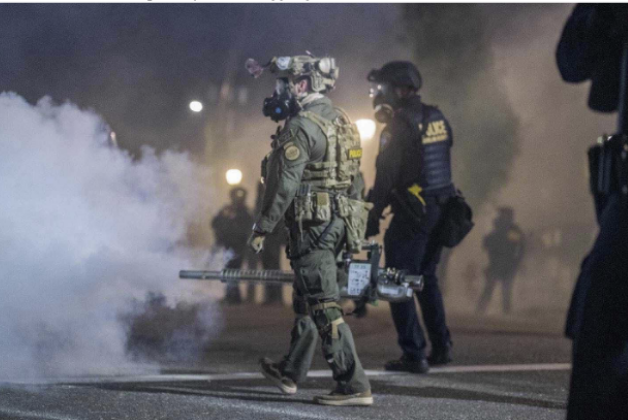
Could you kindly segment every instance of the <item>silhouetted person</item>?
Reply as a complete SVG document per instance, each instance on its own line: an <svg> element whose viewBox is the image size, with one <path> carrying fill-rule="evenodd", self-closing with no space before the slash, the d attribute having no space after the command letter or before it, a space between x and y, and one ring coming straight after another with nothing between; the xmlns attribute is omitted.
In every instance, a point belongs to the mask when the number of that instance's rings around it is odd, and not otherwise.
<svg viewBox="0 0 628 420"><path fill-rule="evenodd" d="M495 286L500 281L502 285L502 308L504 313L510 313L512 301L512 285L524 253L524 237L522 231L514 222L514 210L509 207L501 207L497 217L494 221L494 230L485 237L483 243L483 248L488 252L489 264L485 271L486 281L483 292L478 302L477 311L481 313L485 311L490 300Z"/></svg>
<svg viewBox="0 0 628 420"><path fill-rule="evenodd" d="M243 188L239 187L235 187L230 192L231 203L223 207L218 214L212 220L211 225L214 231L217 245L222 246L228 251L232 253L231 259L226 263L225 268L240 269L242 265L247 248L247 241L254 221L250 211L246 204L247 191ZM241 303L242 300L239 288L237 283L228 283L225 299L225 303L234 304ZM250 287L249 294L253 290Z"/></svg>
<svg viewBox="0 0 628 420"><path fill-rule="evenodd" d="M628 224L626 198L628 191L625 151L628 147L626 139L627 124L626 93L627 73L622 70L622 60L628 68L628 5L583 4L576 6L565 26L557 50L557 63L564 81L576 83L591 80L589 106L595 111L612 112L619 109L619 134L603 140L602 145L590 150L592 191L600 230L592 249L583 262L569 310L566 327L566 335L573 339L573 364L567 410L567 420L611 420L628 418Z"/></svg>

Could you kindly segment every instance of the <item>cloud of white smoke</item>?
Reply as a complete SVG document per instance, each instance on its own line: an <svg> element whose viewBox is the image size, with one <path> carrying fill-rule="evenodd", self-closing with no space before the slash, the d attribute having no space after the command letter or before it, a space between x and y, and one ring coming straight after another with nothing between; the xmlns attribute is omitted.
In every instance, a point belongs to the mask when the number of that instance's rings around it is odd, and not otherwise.
<svg viewBox="0 0 628 420"><path fill-rule="evenodd" d="M209 213L210 198L204 181L209 173L192 163L187 154L166 152L158 156L148 148L144 149L142 159L134 161L129 154L108 144L104 122L95 113L81 110L71 104L56 105L45 97L34 107L14 93L1 93L0 99L0 256L0 380L25 379L56 375L113 373L129 368L124 349L126 335L117 317L133 297L143 298L147 291L181 294L187 285L177 279L178 270L195 265L185 247L187 230L192 222Z"/></svg>

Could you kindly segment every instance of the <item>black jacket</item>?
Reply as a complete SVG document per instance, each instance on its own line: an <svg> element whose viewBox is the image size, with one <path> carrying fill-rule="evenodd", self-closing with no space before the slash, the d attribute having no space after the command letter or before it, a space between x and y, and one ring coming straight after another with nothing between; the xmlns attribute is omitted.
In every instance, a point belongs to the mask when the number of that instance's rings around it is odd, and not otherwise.
<svg viewBox="0 0 628 420"><path fill-rule="evenodd" d="M423 189L422 195L429 195L450 187L452 183L451 174L450 149L453 143L453 134L448 122L438 108L421 103L420 97L415 96L395 112L394 118L383 130L380 142L380 151L376 163L376 177L374 186L368 200L374 204L373 217L380 217L384 209L393 202L392 189L400 191L417 182Z"/></svg>

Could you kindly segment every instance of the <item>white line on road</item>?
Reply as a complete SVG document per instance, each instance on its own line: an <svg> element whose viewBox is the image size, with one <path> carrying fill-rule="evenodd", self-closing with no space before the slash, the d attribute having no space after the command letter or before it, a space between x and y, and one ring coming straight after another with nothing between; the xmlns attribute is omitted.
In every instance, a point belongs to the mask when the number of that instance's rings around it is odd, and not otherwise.
<svg viewBox="0 0 628 420"><path fill-rule="evenodd" d="M59 383L81 384L102 383L140 383L163 382L208 381L238 380L260 379L264 377L259 372L238 372L226 374L162 374L140 375L110 376L70 377L44 380L38 383L52 384ZM475 373L541 371L562 371L571 369L571 365L567 363L550 363L548 364L524 364L502 365L480 365L458 366L438 367L430 368L430 374L455 373ZM372 377L398 375L409 375L408 373L384 371L380 370L366 370L366 375ZM331 377L331 370L313 370L308 373L308 377L320 378ZM4 383L25 384L33 384L33 381L9 381Z"/></svg>
<svg viewBox="0 0 628 420"><path fill-rule="evenodd" d="M52 413L48 412L28 411L16 409L6 408L0 408L0 418L10 418L31 419L38 420L36 419L49 420L75 420L75 417L70 417L63 415L59 415ZM4 417L4 415L12 416L10 417Z"/></svg>

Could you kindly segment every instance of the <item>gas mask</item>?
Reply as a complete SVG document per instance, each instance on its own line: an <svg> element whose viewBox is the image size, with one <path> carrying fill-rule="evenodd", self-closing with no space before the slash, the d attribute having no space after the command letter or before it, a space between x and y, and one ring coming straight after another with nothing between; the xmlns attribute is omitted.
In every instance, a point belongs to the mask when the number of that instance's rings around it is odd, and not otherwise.
<svg viewBox="0 0 628 420"><path fill-rule="evenodd" d="M275 123L286 119L298 113L301 108L296 97L293 93L289 80L286 78L278 78L276 81L276 85L275 90L272 96L264 99L263 110L264 116L271 118Z"/></svg>
<svg viewBox="0 0 628 420"><path fill-rule="evenodd" d="M375 114L375 119L379 122L385 124L389 123L392 119L394 114L394 110L399 107L400 101L391 85L387 84L374 84L370 91L370 96L373 100L373 106Z"/></svg>

